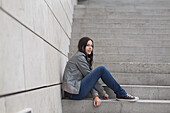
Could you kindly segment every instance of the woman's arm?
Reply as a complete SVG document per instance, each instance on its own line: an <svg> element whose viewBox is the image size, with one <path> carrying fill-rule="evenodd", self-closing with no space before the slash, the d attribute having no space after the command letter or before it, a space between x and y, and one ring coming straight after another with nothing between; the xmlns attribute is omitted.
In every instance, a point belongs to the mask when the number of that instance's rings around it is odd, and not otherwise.
<svg viewBox="0 0 170 113"><path fill-rule="evenodd" d="M99 80L94 87L94 89L96 89L99 93L99 94L103 95L107 93L106 92L102 86L99 82Z"/></svg>
<svg viewBox="0 0 170 113"><path fill-rule="evenodd" d="M82 55L83 56L78 56L76 66L77 64L78 68L82 74L84 76L85 76L91 72L91 71L87 62L84 56Z"/></svg>
<svg viewBox="0 0 170 113"><path fill-rule="evenodd" d="M101 94L103 98L104 99L108 99L109 97L109 96L106 92L102 86L99 82L99 80L94 87L94 89L98 91L100 95Z"/></svg>

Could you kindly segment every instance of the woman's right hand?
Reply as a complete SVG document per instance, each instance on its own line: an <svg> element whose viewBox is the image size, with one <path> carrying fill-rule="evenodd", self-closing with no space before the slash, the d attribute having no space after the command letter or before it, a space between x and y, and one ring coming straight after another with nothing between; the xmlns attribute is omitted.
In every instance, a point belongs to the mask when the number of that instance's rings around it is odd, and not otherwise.
<svg viewBox="0 0 170 113"><path fill-rule="evenodd" d="M101 101L99 97L97 95L94 99L94 107L97 107L101 105Z"/></svg>

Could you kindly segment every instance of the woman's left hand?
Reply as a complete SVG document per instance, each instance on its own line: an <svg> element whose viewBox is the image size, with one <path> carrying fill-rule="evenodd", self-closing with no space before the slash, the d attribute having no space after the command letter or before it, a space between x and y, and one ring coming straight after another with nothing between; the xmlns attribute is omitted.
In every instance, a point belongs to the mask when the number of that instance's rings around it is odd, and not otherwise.
<svg viewBox="0 0 170 113"><path fill-rule="evenodd" d="M109 96L106 92L103 96L104 101L105 100L109 99Z"/></svg>

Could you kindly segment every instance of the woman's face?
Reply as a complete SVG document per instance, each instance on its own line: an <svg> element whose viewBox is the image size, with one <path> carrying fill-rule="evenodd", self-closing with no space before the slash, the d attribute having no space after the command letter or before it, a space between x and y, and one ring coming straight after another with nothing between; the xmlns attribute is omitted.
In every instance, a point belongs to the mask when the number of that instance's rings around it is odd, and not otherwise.
<svg viewBox="0 0 170 113"><path fill-rule="evenodd" d="M87 43L87 45L85 49L86 53L89 55L90 55L93 49L93 44L91 40L90 39Z"/></svg>

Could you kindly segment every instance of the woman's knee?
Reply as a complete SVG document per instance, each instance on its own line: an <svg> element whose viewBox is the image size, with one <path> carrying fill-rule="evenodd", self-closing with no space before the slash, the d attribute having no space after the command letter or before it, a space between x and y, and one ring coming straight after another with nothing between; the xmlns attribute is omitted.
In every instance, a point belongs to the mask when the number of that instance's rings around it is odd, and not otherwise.
<svg viewBox="0 0 170 113"><path fill-rule="evenodd" d="M103 71L108 69L103 65L102 65L98 67L101 71L102 70Z"/></svg>

